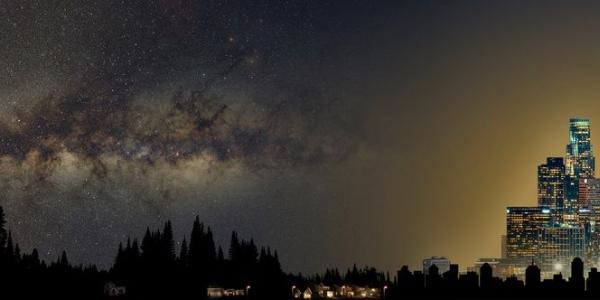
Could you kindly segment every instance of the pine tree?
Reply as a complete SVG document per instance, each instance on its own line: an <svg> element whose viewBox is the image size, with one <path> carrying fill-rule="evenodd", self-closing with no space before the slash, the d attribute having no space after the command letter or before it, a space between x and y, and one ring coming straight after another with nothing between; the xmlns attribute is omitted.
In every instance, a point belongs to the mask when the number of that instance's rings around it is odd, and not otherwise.
<svg viewBox="0 0 600 300"><path fill-rule="evenodd" d="M65 268L69 267L69 263L67 257L66 251L63 250L61 256L59 263L59 265Z"/></svg>
<svg viewBox="0 0 600 300"><path fill-rule="evenodd" d="M206 239L206 245L207 257L210 262L213 263L216 261L216 254L215 245L212 232L210 227L207 228Z"/></svg>
<svg viewBox="0 0 600 300"><path fill-rule="evenodd" d="M238 237L236 232L234 231L233 231L231 236L229 252L229 260L233 262L233 261L237 261L239 258L239 253L240 245Z"/></svg>
<svg viewBox="0 0 600 300"><path fill-rule="evenodd" d="M141 249L142 253L142 257L147 261L151 258L152 248L153 248L152 243L153 245L152 239L152 235L150 231L149 227L147 227L145 234L142 240Z"/></svg>
<svg viewBox="0 0 600 300"><path fill-rule="evenodd" d="M134 238L131 248L130 258L132 262L137 262L140 256L140 250L138 244L138 240Z"/></svg>
<svg viewBox="0 0 600 300"><path fill-rule="evenodd" d="M125 258L124 257L125 254L124 253L122 243L119 243L118 248L117 255L115 259L115 263L114 265L115 269L118 269L122 267Z"/></svg>
<svg viewBox="0 0 600 300"><path fill-rule="evenodd" d="M12 264L14 259L14 249L11 231L9 229L8 234L8 236L5 249L6 259L9 264Z"/></svg>
<svg viewBox="0 0 600 300"><path fill-rule="evenodd" d="M183 241L182 241L180 253L179 258L180 264L185 267L187 266L188 260L188 247L186 238L184 237Z"/></svg>
<svg viewBox="0 0 600 300"><path fill-rule="evenodd" d="M224 262L225 258L224 259L224 254L222 249L219 245L217 257L217 260L219 263Z"/></svg>
<svg viewBox="0 0 600 300"><path fill-rule="evenodd" d="M164 227L163 233L161 239L162 248L164 259L167 263L172 263L175 259L175 249L173 237L173 233L172 228L171 221L167 221Z"/></svg>
<svg viewBox="0 0 600 300"><path fill-rule="evenodd" d="M190 267L197 272L201 267L202 263L204 238L204 231L203 224L200 223L198 215L196 217L192 227L192 231L190 236L189 251L188 255Z"/></svg>
<svg viewBox="0 0 600 300"><path fill-rule="evenodd" d="M0 208L0 254L4 253L5 247L6 247L7 237L7 232L5 228L6 221L5 218L5 214L3 209L1 205Z"/></svg>
<svg viewBox="0 0 600 300"><path fill-rule="evenodd" d="M39 253L38 252L37 248L34 248L32 251L31 257L32 263L36 265L40 265Z"/></svg>
<svg viewBox="0 0 600 300"><path fill-rule="evenodd" d="M15 244L14 256L14 260L15 264L19 264L21 261L21 252L20 247L18 243Z"/></svg>

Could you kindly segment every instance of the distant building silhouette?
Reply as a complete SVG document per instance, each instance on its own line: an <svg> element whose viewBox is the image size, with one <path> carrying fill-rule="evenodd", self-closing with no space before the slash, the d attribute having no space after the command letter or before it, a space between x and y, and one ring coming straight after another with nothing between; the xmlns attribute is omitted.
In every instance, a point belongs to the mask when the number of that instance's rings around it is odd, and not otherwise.
<svg viewBox="0 0 600 300"><path fill-rule="evenodd" d="M457 282L458 282L459 270L459 266L456 264L451 264L449 270L444 273L443 274L443 279L444 285L451 288L456 286Z"/></svg>
<svg viewBox="0 0 600 300"><path fill-rule="evenodd" d="M440 287L441 285L441 276L440 276L438 267L434 264L432 264L429 268L428 273L426 276L426 287L429 289L436 289Z"/></svg>
<svg viewBox="0 0 600 300"><path fill-rule="evenodd" d="M410 289L411 285L413 284L412 279L412 275L408 268L408 266L404 265L397 273L397 285L400 290L406 290Z"/></svg>
<svg viewBox="0 0 600 300"><path fill-rule="evenodd" d="M422 271L414 271L413 274L411 282L411 285L412 289L416 290L420 290L424 289L425 277L425 276Z"/></svg>
<svg viewBox="0 0 600 300"><path fill-rule="evenodd" d="M571 263L570 276L567 281L561 272L553 274L551 278L542 280L543 271L535 261L531 260L525 271L525 280L513 275L507 277L503 280L493 275L493 268L490 264L484 263L479 267L479 274L473 271L458 274L458 265L452 264L449 271L440 276L437 267L433 264L428 271L428 275L424 275L421 271L411 272L405 265L398 272L398 282L396 291L388 295L387 299L420 299L411 296L418 295L423 298L442 299L569 299L582 299L600 296L600 274L596 268L591 268L586 283L584 275L585 265L581 258L575 257Z"/></svg>
<svg viewBox="0 0 600 300"><path fill-rule="evenodd" d="M600 272L598 272L597 268L591 268L590 272L588 273L587 284L587 291L590 296L594 296L596 297L600 296Z"/></svg>
<svg viewBox="0 0 600 300"><path fill-rule="evenodd" d="M478 288L479 279L477 273L472 271L467 272L467 273L459 275L459 285L460 287L463 291L474 290Z"/></svg>
<svg viewBox="0 0 600 300"><path fill-rule="evenodd" d="M577 291L583 292L585 288L584 269L584 264L582 260L578 257L574 258L571 264L571 276L569 280L570 283L573 288Z"/></svg>
<svg viewBox="0 0 600 300"><path fill-rule="evenodd" d="M449 270L451 262L448 258L441 256L432 256L434 257L427 258L423 260L423 273L426 275L430 274L429 273L429 269L432 265L436 265L438 270L439 274L443 274L445 272Z"/></svg>
<svg viewBox="0 0 600 300"><path fill-rule="evenodd" d="M483 288L491 288L493 285L493 272L492 267L487 263L485 263L481 266L479 275L480 277L480 287Z"/></svg>
<svg viewBox="0 0 600 300"><path fill-rule="evenodd" d="M525 286L530 289L536 289L540 287L541 279L541 271L539 267L535 265L532 260L532 264L527 267L526 272Z"/></svg>

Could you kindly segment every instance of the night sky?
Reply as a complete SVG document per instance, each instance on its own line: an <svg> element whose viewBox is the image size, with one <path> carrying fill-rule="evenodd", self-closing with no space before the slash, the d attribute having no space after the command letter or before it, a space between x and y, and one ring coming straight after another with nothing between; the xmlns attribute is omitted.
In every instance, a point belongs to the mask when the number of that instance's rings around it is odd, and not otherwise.
<svg viewBox="0 0 600 300"><path fill-rule="evenodd" d="M392 271L407 263L415 268L425 256L444 255L465 267L480 257L500 256L500 236L505 230L505 206L536 204L536 168L547 156L564 155L569 117L589 117L592 122L592 143L600 143L600 84L600 3L570 1L332 1L207 1L179 0L65 1L3 0L0 7L0 204L6 209L9 227L25 251L37 246L44 258L53 260L65 248L72 261L110 266L119 242L130 236L141 236L147 226L156 227L171 219L179 239L189 232L195 214L214 230L218 242L226 248L231 229L277 249L285 271L315 272L331 266L370 265Z"/></svg>

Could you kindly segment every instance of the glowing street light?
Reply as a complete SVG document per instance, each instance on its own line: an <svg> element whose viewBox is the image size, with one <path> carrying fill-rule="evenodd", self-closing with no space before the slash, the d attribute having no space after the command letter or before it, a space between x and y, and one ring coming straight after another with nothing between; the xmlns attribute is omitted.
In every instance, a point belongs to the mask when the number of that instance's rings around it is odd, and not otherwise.
<svg viewBox="0 0 600 300"><path fill-rule="evenodd" d="M387 284L386 286L385 284L383 287L383 299L385 300L386 298L386 291L388 288Z"/></svg>
<svg viewBox="0 0 600 300"><path fill-rule="evenodd" d="M251 287L251 285L247 285L246 288L246 297L249 297L249 291Z"/></svg>

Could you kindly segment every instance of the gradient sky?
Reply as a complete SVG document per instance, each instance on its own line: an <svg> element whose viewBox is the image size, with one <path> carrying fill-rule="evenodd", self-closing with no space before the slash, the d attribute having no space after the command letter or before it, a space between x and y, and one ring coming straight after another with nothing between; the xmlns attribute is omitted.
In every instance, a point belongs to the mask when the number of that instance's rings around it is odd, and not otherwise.
<svg viewBox="0 0 600 300"><path fill-rule="evenodd" d="M0 203L7 211L9 228L25 250L35 247L52 260L65 248L74 262L95 262L105 267L112 261L118 242L171 219L179 237L188 232L195 214L214 229L218 242L226 247L231 229L278 249L285 271L317 272L329 266L370 265L392 271L407 263L415 268L425 256L444 255L465 267L480 257L500 256L500 236L504 231L506 206L536 205L536 167L548 156L564 156L569 117L589 117L592 122L592 143L600 129L600 71L600 4L589 1L395 1L391 3L359 1L195 1L187 0L115 1L8 1L0 3Z"/></svg>

